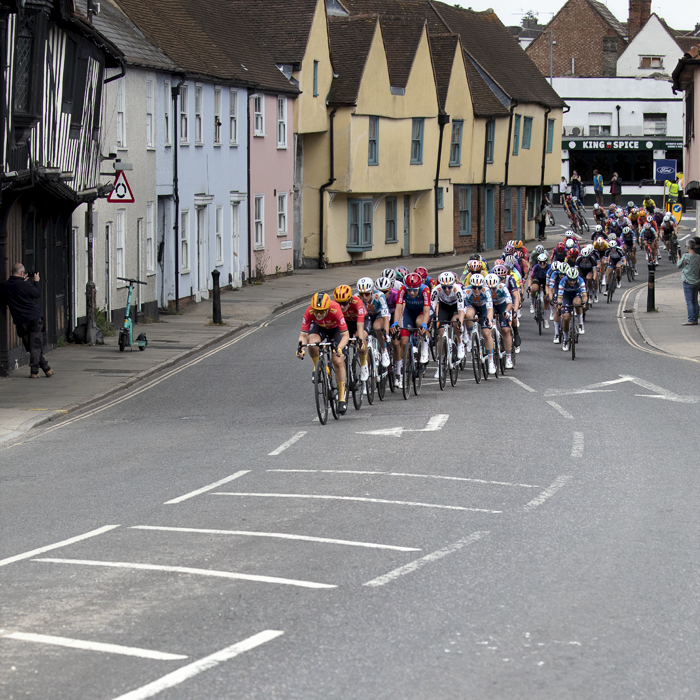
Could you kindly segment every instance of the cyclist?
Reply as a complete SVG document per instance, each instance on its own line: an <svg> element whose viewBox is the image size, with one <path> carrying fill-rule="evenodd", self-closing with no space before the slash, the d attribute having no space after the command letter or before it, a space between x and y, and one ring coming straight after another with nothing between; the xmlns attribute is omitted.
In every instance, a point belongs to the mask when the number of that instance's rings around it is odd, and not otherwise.
<svg viewBox="0 0 700 700"><path fill-rule="evenodd" d="M469 286L469 281L472 274L488 274L483 271L486 264L479 259L472 257L472 259L468 260L465 266L462 281L463 286Z"/></svg>
<svg viewBox="0 0 700 700"><path fill-rule="evenodd" d="M580 276L585 280L587 289L593 300L597 302L597 280L596 276L597 272L596 258L592 256L594 249L592 245L587 245L582 250L580 255L575 262L575 266L578 268Z"/></svg>
<svg viewBox="0 0 700 700"><path fill-rule="evenodd" d="M631 223L631 227L637 234L639 230L639 221L640 215L638 207L634 207L629 211L628 217Z"/></svg>
<svg viewBox="0 0 700 700"><path fill-rule="evenodd" d="M643 201L643 206L647 213L647 214L652 215L655 210L656 205L653 199L648 195Z"/></svg>
<svg viewBox="0 0 700 700"><path fill-rule="evenodd" d="M675 218L668 211L664 216L660 227L660 231L664 246L668 250L670 247L670 242L673 237L677 237L677 227Z"/></svg>
<svg viewBox="0 0 700 700"><path fill-rule="evenodd" d="M338 410L342 414L346 413L347 407L345 392L346 375L343 350L349 341L350 336L344 316L339 304L331 299L328 294L321 292L313 294L310 305L304 312L298 344L297 355L300 359L304 358L305 352L304 348L310 343L330 342L334 345L332 359L338 384L339 398ZM309 353L315 369L319 358L319 347L309 347Z"/></svg>
<svg viewBox="0 0 700 700"><path fill-rule="evenodd" d="M628 262L632 267L635 275L639 275L636 269L636 235L634 229L630 227L625 227L622 231L622 239L623 251Z"/></svg>
<svg viewBox="0 0 700 700"><path fill-rule="evenodd" d="M609 287L614 269L615 272L617 287L621 288L621 282L622 266L624 262L624 251L618 246L617 241L610 241L608 249L606 252L607 264L608 265L606 273L606 286Z"/></svg>
<svg viewBox="0 0 700 700"><path fill-rule="evenodd" d="M571 195L567 195L564 201L564 209L567 214L572 229L575 231L577 230L579 226L578 222L577 209Z"/></svg>
<svg viewBox="0 0 700 700"><path fill-rule="evenodd" d="M396 274L396 278L399 282L403 283L404 280L407 274L409 274L409 270L404 266L397 266L395 269Z"/></svg>
<svg viewBox="0 0 700 700"><path fill-rule="evenodd" d="M493 272L486 276L486 282L491 292L494 309L494 314L498 315L500 331L503 341L503 345L506 351L506 361L505 365L507 369L513 369L512 354L512 348L513 342L510 325L512 320L513 300L506 286L495 272Z"/></svg>
<svg viewBox="0 0 700 700"><path fill-rule="evenodd" d="M583 314L582 303L587 303L587 294L584 280L580 277L576 268L569 268L566 272L566 276L560 281L557 296L557 306L563 310L563 323L562 323L564 339L562 346L563 351L568 351L569 347L567 339L569 330L569 324L571 320L571 306L574 309L579 333L584 335Z"/></svg>
<svg viewBox="0 0 700 700"><path fill-rule="evenodd" d="M367 330L365 326L365 320L367 313L366 307L362 301L358 296L353 296L351 288L347 285L340 285L334 289L334 299L339 305L343 313L351 338L355 337L359 340L358 347L361 368L360 373L360 379L363 383L369 378L369 374L367 364Z"/></svg>
<svg viewBox="0 0 700 700"><path fill-rule="evenodd" d="M594 209L593 213L594 217L594 222L599 225L605 224L606 216L605 209L597 203L594 205Z"/></svg>
<svg viewBox="0 0 700 700"><path fill-rule="evenodd" d="M651 262L654 263L657 261L658 249L658 244L656 232L648 220L643 227L640 236L640 244L646 251L646 246L650 245L652 258Z"/></svg>
<svg viewBox="0 0 700 700"><path fill-rule="evenodd" d="M554 326L554 343L559 345L560 341L561 309L555 304L555 299L558 289L560 281L566 276L566 271L569 267L567 263L563 262L554 261L551 265L550 271L547 283L547 293L551 303L554 304L554 314L553 318Z"/></svg>
<svg viewBox="0 0 700 700"><path fill-rule="evenodd" d="M605 270L605 262L604 257L608 247L608 241L602 236L598 237L593 244L598 257L598 278L600 281L601 287L605 280L604 274Z"/></svg>
<svg viewBox="0 0 700 700"><path fill-rule="evenodd" d="M420 275L422 282L428 286L430 291L437 284L436 280L429 276L428 270L424 267L418 267L413 271Z"/></svg>
<svg viewBox="0 0 700 700"><path fill-rule="evenodd" d="M560 241L551 252L550 257L550 262L558 261L560 263L565 261L566 257L566 245L564 241Z"/></svg>
<svg viewBox="0 0 700 700"><path fill-rule="evenodd" d="M406 276L403 287L399 292L394 314L394 321L391 327L394 337L400 334L400 338L398 359L395 363L396 377L396 386L402 389L402 380L403 358L409 338L408 328L413 327L418 328L422 337L420 363L427 363L429 350L427 332L430 319L430 291L427 285L423 283L420 274L414 272Z"/></svg>
<svg viewBox="0 0 700 700"><path fill-rule="evenodd" d="M604 235L603 226L599 224L595 225L593 230L591 234L591 242L595 242L595 241L598 237L602 237Z"/></svg>
<svg viewBox="0 0 700 700"><path fill-rule="evenodd" d="M531 266L535 264L537 261L538 256L542 253L546 253L546 250L544 246L538 243L535 247L529 257L529 261Z"/></svg>
<svg viewBox="0 0 700 700"><path fill-rule="evenodd" d="M483 337L488 354L488 374L495 374L496 370L493 358L493 341L490 331L493 320L493 302L491 293L482 274L473 274L469 286L465 288L466 314L466 322L468 333L470 333L475 318L481 324Z"/></svg>
<svg viewBox="0 0 700 700"><path fill-rule="evenodd" d="M445 324L452 324L454 329L458 360L462 360L465 353L462 335L462 328L465 316L465 307L462 286L457 283L455 274L449 270L439 274L438 283L431 292L431 304L434 319L440 326L440 337L444 334ZM439 368L437 368L435 378L439 378Z"/></svg>
<svg viewBox="0 0 700 700"><path fill-rule="evenodd" d="M516 355L520 352L521 341L519 333L519 320L516 312L521 303L521 290L515 278L509 273L508 269L502 262L496 261L497 262L492 269L493 274L497 275L510 294L513 302L511 328Z"/></svg>
<svg viewBox="0 0 700 700"><path fill-rule="evenodd" d="M366 333L373 331L382 351L381 362L383 367L389 366L390 362L386 344L386 340L389 331L390 313L386 300L385 293L392 290L392 281L385 277L379 277L375 284L370 277L364 277L357 281L358 295L367 308L367 314L365 322Z"/></svg>
<svg viewBox="0 0 700 700"><path fill-rule="evenodd" d="M532 268L529 280L529 285L528 290L530 294L530 313L535 313L534 303L540 291L545 292L547 277L551 268L548 262L548 257L546 253L541 253L538 257L537 263ZM545 312L550 310L549 298L545 295L544 300L544 308ZM545 328L549 328L549 321L546 315L544 321Z"/></svg>

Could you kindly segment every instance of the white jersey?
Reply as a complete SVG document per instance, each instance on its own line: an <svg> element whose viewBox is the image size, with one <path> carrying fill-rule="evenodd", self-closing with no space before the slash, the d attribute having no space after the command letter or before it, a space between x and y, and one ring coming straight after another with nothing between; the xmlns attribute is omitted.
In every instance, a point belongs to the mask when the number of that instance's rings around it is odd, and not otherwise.
<svg viewBox="0 0 700 700"><path fill-rule="evenodd" d="M431 292L431 306L434 311L439 303L450 305L456 305L458 311L465 311L464 298L464 291L462 285L455 283L449 293L445 292L440 284L436 285Z"/></svg>
<svg viewBox="0 0 700 700"><path fill-rule="evenodd" d="M393 287L397 292L400 291L403 286L403 282L401 282L397 279L393 281Z"/></svg>

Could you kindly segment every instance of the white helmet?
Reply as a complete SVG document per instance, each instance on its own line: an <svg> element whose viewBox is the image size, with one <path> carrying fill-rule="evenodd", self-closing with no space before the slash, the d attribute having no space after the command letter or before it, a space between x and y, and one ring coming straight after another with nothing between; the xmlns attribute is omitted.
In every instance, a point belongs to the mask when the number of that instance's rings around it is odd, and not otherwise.
<svg viewBox="0 0 700 700"><path fill-rule="evenodd" d="M500 283L500 278L495 274L491 273L486 275L485 279L486 283L490 288L497 287Z"/></svg>
<svg viewBox="0 0 700 700"><path fill-rule="evenodd" d="M593 205L594 209L599 209L600 207L601 206L597 203L596 203Z"/></svg>
<svg viewBox="0 0 700 700"><path fill-rule="evenodd" d="M575 279L579 276L578 269L575 267L569 267L569 268L566 272L566 276L570 279Z"/></svg>
<svg viewBox="0 0 700 700"><path fill-rule="evenodd" d="M534 252L534 253L539 255L540 254L545 253L545 249L543 245L539 244L535 247Z"/></svg>
<svg viewBox="0 0 700 700"><path fill-rule="evenodd" d="M445 271L439 275L438 280L439 284L442 285L451 286L455 284L456 278L455 274L450 271Z"/></svg>
<svg viewBox="0 0 700 700"><path fill-rule="evenodd" d="M603 229L601 225L599 224L595 226L594 231L597 233L599 233L603 231Z"/></svg>
<svg viewBox="0 0 700 700"><path fill-rule="evenodd" d="M573 231L571 230L567 230L564 235L565 235L565 238L571 238L575 237L575 235Z"/></svg>
<svg viewBox="0 0 700 700"><path fill-rule="evenodd" d="M480 273L476 273L471 275L470 280L470 287L482 287L485 285L486 281L483 275L479 274Z"/></svg>
<svg viewBox="0 0 700 700"><path fill-rule="evenodd" d="M517 263L517 258L512 255L508 255L510 256L506 256L505 261L506 265L515 266Z"/></svg>
<svg viewBox="0 0 700 700"><path fill-rule="evenodd" d="M548 260L548 256L544 251L537 256L537 260L541 265L546 264Z"/></svg>
<svg viewBox="0 0 700 700"><path fill-rule="evenodd" d="M552 262L551 266L552 270L556 272L560 270L561 264L559 261L556 260Z"/></svg>
<svg viewBox="0 0 700 700"><path fill-rule="evenodd" d="M572 238L568 238L570 239L567 239L565 244L567 249L571 249L575 247L575 240Z"/></svg>
<svg viewBox="0 0 700 700"><path fill-rule="evenodd" d="M390 291L393 286L393 282L388 277L382 276L376 280L376 284L375 285L378 290L384 293L385 292Z"/></svg>
<svg viewBox="0 0 700 700"><path fill-rule="evenodd" d="M616 248L617 246L617 241L615 240L611 240L609 243L609 248Z"/></svg>
<svg viewBox="0 0 700 700"><path fill-rule="evenodd" d="M369 277L364 277L359 279L357 283L357 292L362 293L371 292L374 286L373 280Z"/></svg>
<svg viewBox="0 0 700 700"><path fill-rule="evenodd" d="M392 282L396 280L396 271L391 268L387 268L382 271L381 276L381 277L385 277L389 278Z"/></svg>
<svg viewBox="0 0 700 700"><path fill-rule="evenodd" d="M653 220L653 216L649 215L648 214L646 218L647 222L652 222Z"/></svg>
<svg viewBox="0 0 700 700"><path fill-rule="evenodd" d="M590 246L586 246L582 249L581 254L584 257L589 257L591 253Z"/></svg>
<svg viewBox="0 0 700 700"><path fill-rule="evenodd" d="M664 215L664 221L669 221L671 218L671 213L669 212Z"/></svg>

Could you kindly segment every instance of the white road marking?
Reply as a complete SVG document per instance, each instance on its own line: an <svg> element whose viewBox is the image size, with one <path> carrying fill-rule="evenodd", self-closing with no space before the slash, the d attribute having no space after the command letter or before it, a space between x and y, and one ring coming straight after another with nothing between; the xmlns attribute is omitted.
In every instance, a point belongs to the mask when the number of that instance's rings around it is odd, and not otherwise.
<svg viewBox="0 0 700 700"><path fill-rule="evenodd" d="M316 473L358 474L361 475L379 475L437 479L461 481L485 484L531 488L541 488L537 485L487 480L471 478L436 475L405 473L375 471L357 470L306 469L305 469L267 469L268 472Z"/></svg>
<svg viewBox="0 0 700 700"><path fill-rule="evenodd" d="M550 389L545 392L545 396L558 396L599 392L603 387L630 382L656 393L651 395L644 395L638 394L635 396L650 398L658 398L675 402L694 404L698 402L700 398L696 396L684 396L676 394L657 385L637 377L626 375L621 375L618 379L610 380L596 383L574 390L566 389L560 390L554 389Z"/></svg>
<svg viewBox="0 0 700 700"><path fill-rule="evenodd" d="M118 525L108 525L86 533L49 545L42 547L20 554L16 555L0 560L0 566L4 566L11 563L32 557L41 553L66 546L82 540L97 536L120 526Z"/></svg>
<svg viewBox="0 0 700 700"><path fill-rule="evenodd" d="M268 456L274 456L278 455L285 450L302 438L306 433L308 431L300 431L291 438L285 442L277 448L268 454Z"/></svg>
<svg viewBox="0 0 700 700"><path fill-rule="evenodd" d="M199 674L254 648L285 634L281 631L275 630L266 630L244 640L176 670L148 684L120 696L113 700L145 700L156 695L162 691L175 686Z"/></svg>
<svg viewBox="0 0 700 700"><path fill-rule="evenodd" d="M188 493L184 495L163 503L166 505L171 504L176 504L211 490L221 485L229 482L250 472L250 470L242 470L209 485Z"/></svg>
<svg viewBox="0 0 700 700"><path fill-rule="evenodd" d="M443 428L449 418L449 414L439 414L430 418L425 428L421 429L405 429L401 427L374 430L370 431L357 431L357 434L379 435L394 436L399 437L404 432L430 432L437 431Z"/></svg>
<svg viewBox="0 0 700 700"><path fill-rule="evenodd" d="M536 393L536 390L515 377L509 375L505 375L505 378L510 380L522 388L532 393Z"/></svg>
<svg viewBox="0 0 700 700"><path fill-rule="evenodd" d="M553 401L547 401L546 403L553 407L556 410L565 418L569 419L573 419L573 415L567 411L561 406L557 403Z"/></svg>
<svg viewBox="0 0 700 700"><path fill-rule="evenodd" d="M407 547L345 540L298 535L283 533L273 533L246 531L209 529L187 528L155 526L133 526L129 529L136 529L181 532L211 534L234 535L241 536L274 538L305 541L359 547L400 551L420 551L420 548Z"/></svg>
<svg viewBox="0 0 700 700"><path fill-rule="evenodd" d="M1 637L18 640L92 651L105 652L156 660L173 660L186 659L187 655L181 655L113 644L88 641L42 634L16 632L0 635Z"/></svg>
<svg viewBox="0 0 700 700"><path fill-rule="evenodd" d="M223 578L288 585L300 587L317 589L335 588L338 586L327 584L275 577L245 574L223 571L187 567L156 565L126 562L113 562L89 560L43 558L31 560L37 562L41 562L117 568L181 573Z"/></svg>
<svg viewBox="0 0 700 700"><path fill-rule="evenodd" d="M581 432L573 432L573 441L571 455L572 458L580 458L583 456L584 444L584 434Z"/></svg>
<svg viewBox="0 0 700 700"><path fill-rule="evenodd" d="M414 502L358 497L354 497L326 495L290 494L268 493L248 493L218 492L211 495L254 497L316 499L339 500L403 505L441 509L494 513L500 513L503 511L485 509Z"/></svg>
<svg viewBox="0 0 700 700"><path fill-rule="evenodd" d="M550 486L541 493L534 499L525 505L525 510L527 511L535 509L551 497L567 483L572 477L568 475L561 475L555 479Z"/></svg>
<svg viewBox="0 0 700 700"><path fill-rule="evenodd" d="M457 551L467 545L477 541L489 533L486 531L477 531L468 536L457 541L446 547L431 553L423 557L391 571L386 574L371 580L363 584L365 586L376 587L384 585L402 576L417 570L429 563L440 559L452 553Z"/></svg>

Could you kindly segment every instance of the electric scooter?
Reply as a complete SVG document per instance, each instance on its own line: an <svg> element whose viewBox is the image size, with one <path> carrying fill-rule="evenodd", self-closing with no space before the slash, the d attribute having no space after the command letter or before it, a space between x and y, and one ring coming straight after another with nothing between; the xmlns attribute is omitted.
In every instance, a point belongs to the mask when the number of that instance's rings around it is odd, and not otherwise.
<svg viewBox="0 0 700 700"><path fill-rule="evenodd" d="M133 279L119 277L116 279L128 282L129 287L126 304L125 317L122 328L120 330L118 343L119 351L123 352L126 347L133 347L135 343L138 347L139 351L144 351L148 343L145 333L139 334L134 343L133 336L133 325L130 314L132 296L135 284L140 284L144 285L148 283Z"/></svg>

